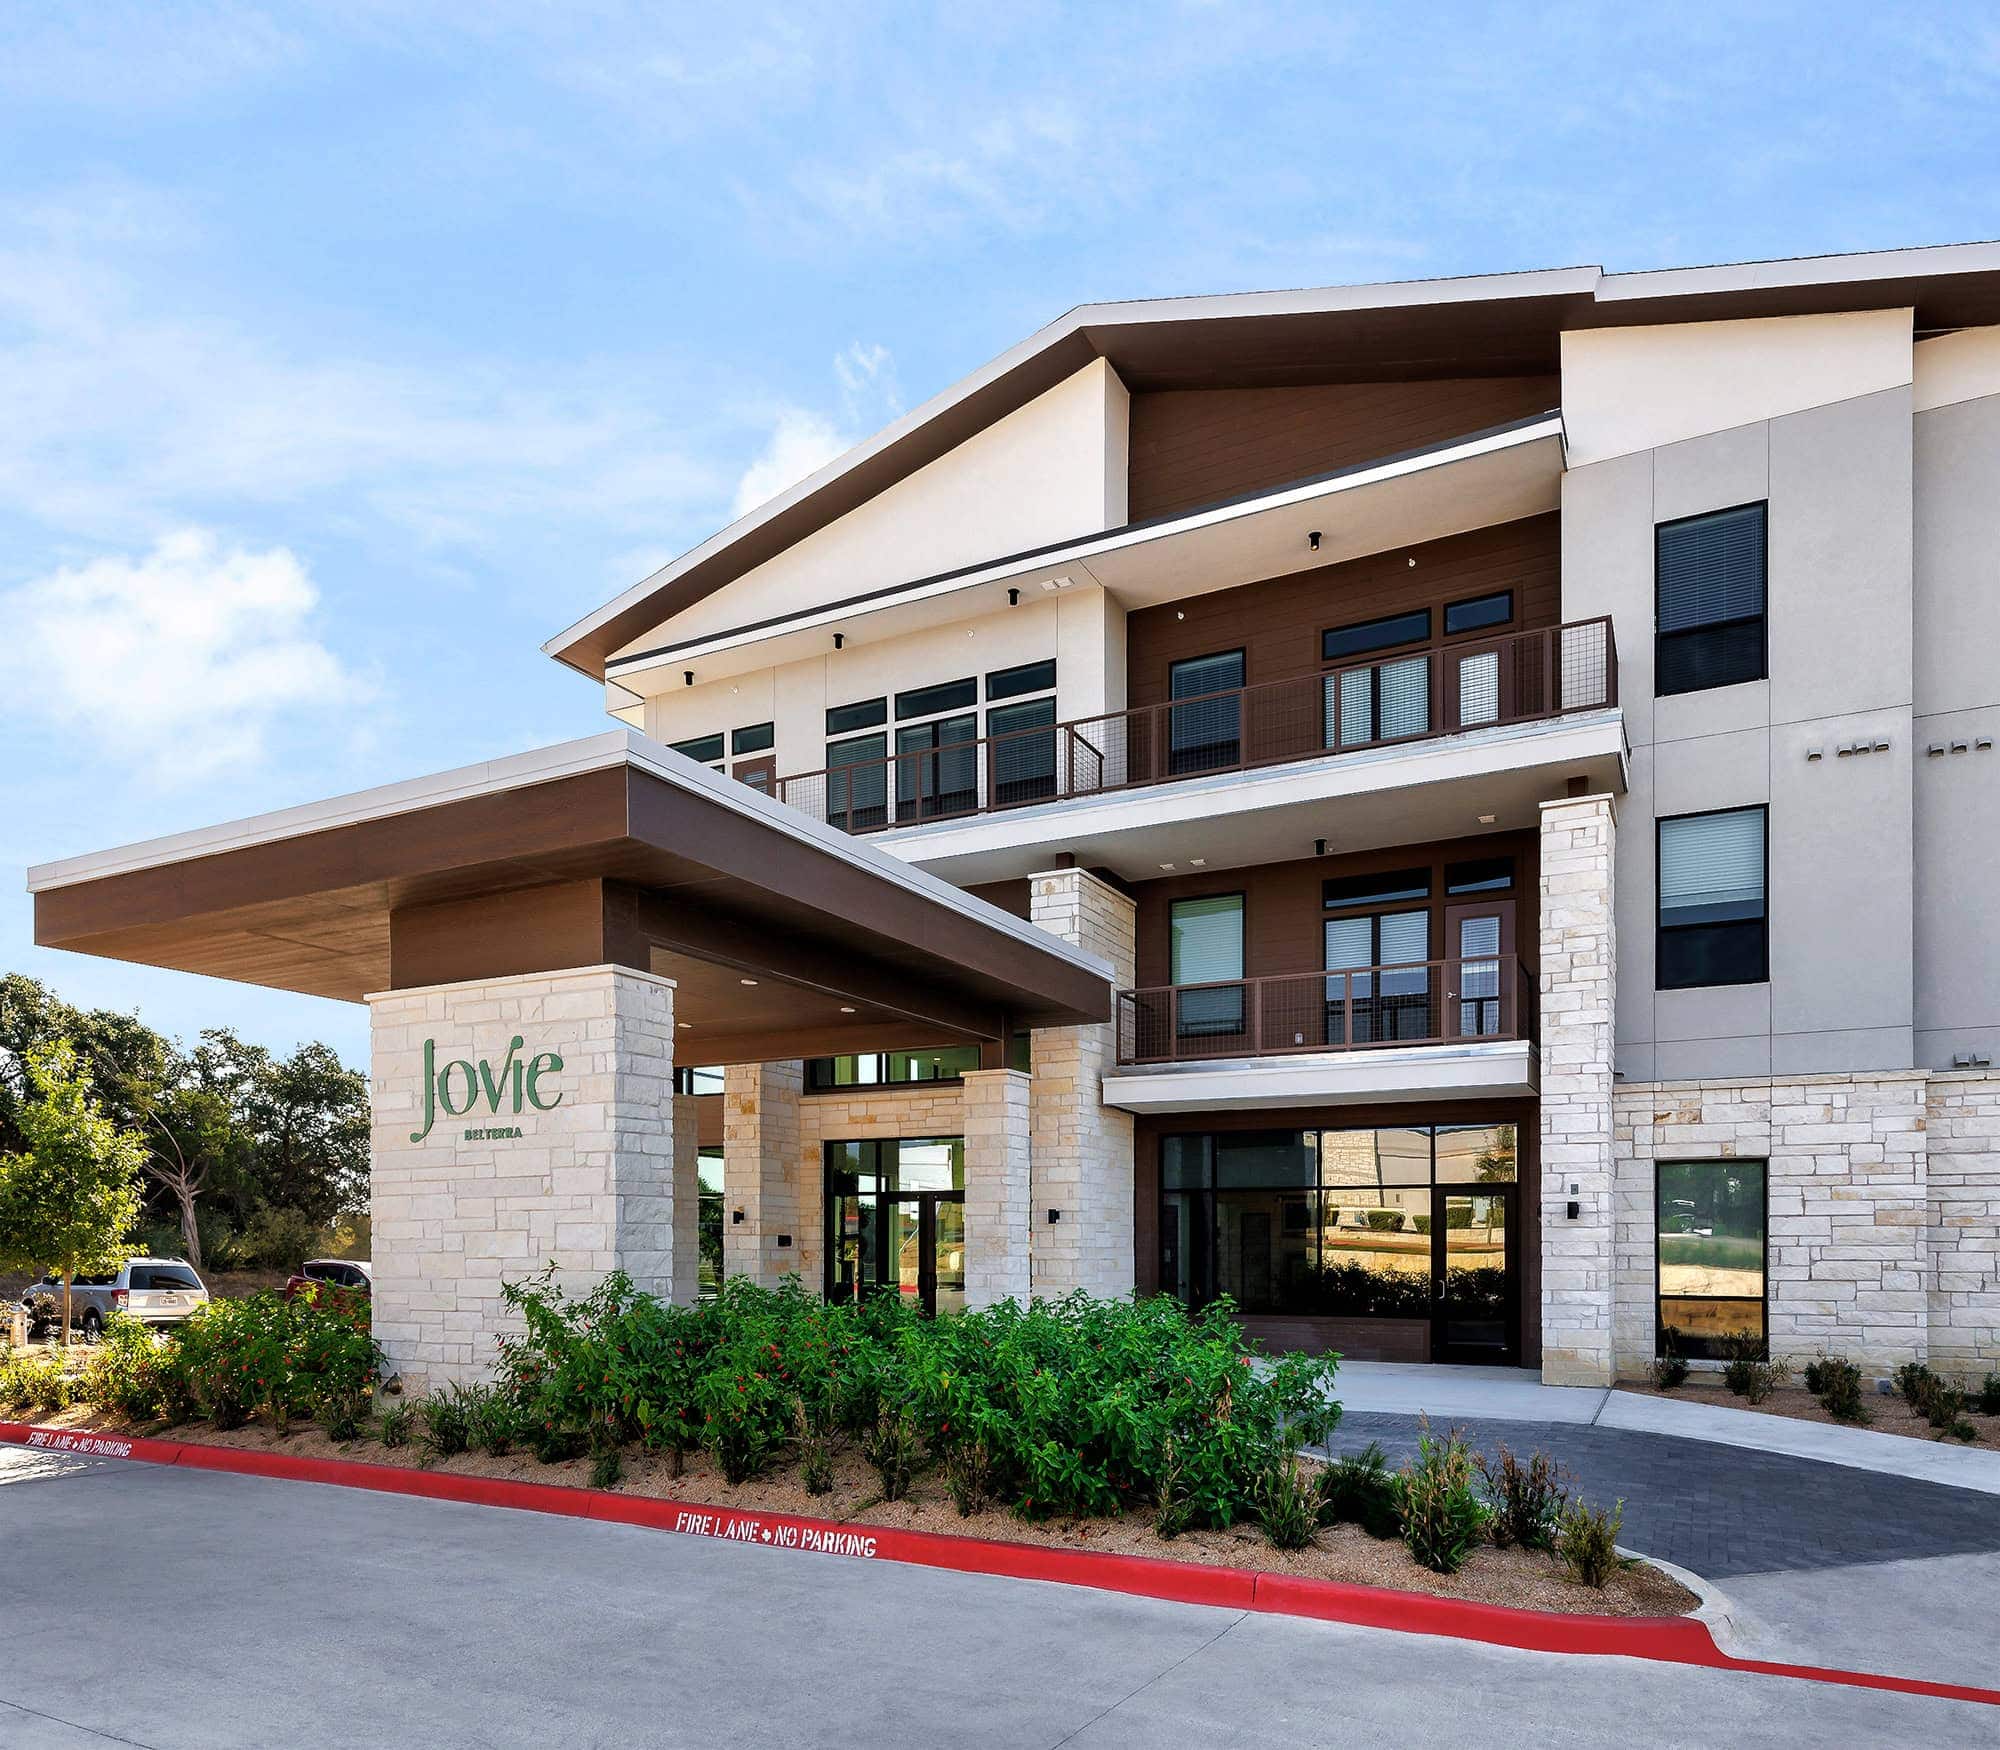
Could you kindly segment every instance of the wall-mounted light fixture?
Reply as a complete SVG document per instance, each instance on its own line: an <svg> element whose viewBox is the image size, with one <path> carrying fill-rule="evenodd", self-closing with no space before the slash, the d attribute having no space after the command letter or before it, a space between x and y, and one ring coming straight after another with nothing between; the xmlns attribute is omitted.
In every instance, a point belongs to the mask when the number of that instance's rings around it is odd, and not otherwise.
<svg viewBox="0 0 2000 1750"><path fill-rule="evenodd" d="M833 634L833 642L835 650L841 650L844 646L844 634L837 632Z"/></svg>
<svg viewBox="0 0 2000 1750"><path fill-rule="evenodd" d="M1007 592L1009 607L1018 605L1021 593L1019 587L1010 587Z"/></svg>
<svg viewBox="0 0 2000 1750"><path fill-rule="evenodd" d="M1323 837L1314 839L1314 852L1316 856L1323 856L1327 854L1328 840Z"/></svg>
<svg viewBox="0 0 2000 1750"><path fill-rule="evenodd" d="M1313 530L1308 533L1308 540L1309 550L1316 552L1320 549L1322 538L1322 532L1318 530Z"/></svg>
<svg viewBox="0 0 2000 1750"><path fill-rule="evenodd" d="M732 1211L731 1218L732 1225L741 1225L745 1219L744 1211L740 1208Z"/></svg>
<svg viewBox="0 0 2000 1750"><path fill-rule="evenodd" d="M684 684L691 688L695 683L695 678L694 671L684 671Z"/></svg>
<svg viewBox="0 0 2000 1750"><path fill-rule="evenodd" d="M1061 1219L1061 1210L1056 1208L1049 1208L1047 1212L1047 1222L1051 1225L1058 1224Z"/></svg>

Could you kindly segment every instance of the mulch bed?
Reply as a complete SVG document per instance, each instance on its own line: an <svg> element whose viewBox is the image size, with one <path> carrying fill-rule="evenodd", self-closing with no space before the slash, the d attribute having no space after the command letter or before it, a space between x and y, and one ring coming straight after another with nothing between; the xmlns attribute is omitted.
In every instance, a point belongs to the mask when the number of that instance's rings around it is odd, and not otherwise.
<svg viewBox="0 0 2000 1750"><path fill-rule="evenodd" d="M1864 1394L1863 1405L1869 1420L1859 1424L1837 1422L1812 1395L1797 1384L1781 1387L1760 1404L1731 1394L1718 1380L1710 1382L1697 1375L1680 1387L1665 1391L1647 1381L1621 1382L1618 1389L1649 1396L1676 1399L1836 1426L1859 1426L1875 1432L1958 1445L1958 1441L1941 1435L1899 1395ZM2000 1417L1968 1411L1965 1418L1979 1433L1972 1445L1986 1449L2000 1449Z"/></svg>
<svg viewBox="0 0 2000 1750"><path fill-rule="evenodd" d="M691 1454L681 1475L673 1476L667 1458L628 1451L618 1492L697 1504L807 1516L843 1524L889 1527L1279 1573L1547 1612L1632 1617L1676 1616L1695 1609L1699 1599L1656 1567L1641 1563L1618 1571L1602 1591L1571 1582L1547 1554L1483 1547L1456 1576L1437 1575L1417 1566L1399 1541L1377 1541L1350 1524L1321 1530L1314 1546L1294 1553L1274 1549L1256 1526L1190 1531L1168 1542L1154 1534L1150 1512L1109 1519L1028 1522L996 1506L961 1517L934 1471L917 1475L905 1500L883 1502L876 1473L851 1449L838 1456L832 1492L817 1497L804 1491L794 1465L741 1485L728 1485L704 1454ZM259 1424L227 1432L194 1425L157 1432L182 1442L412 1468L422 1465L415 1448L386 1449L371 1438L339 1445L314 1428L301 1428L281 1438ZM545 1466L526 1453L465 1453L423 1467L441 1472L580 1488L589 1487L590 1462L583 1458ZM39 1420L52 1427L135 1432L99 1412L78 1408Z"/></svg>

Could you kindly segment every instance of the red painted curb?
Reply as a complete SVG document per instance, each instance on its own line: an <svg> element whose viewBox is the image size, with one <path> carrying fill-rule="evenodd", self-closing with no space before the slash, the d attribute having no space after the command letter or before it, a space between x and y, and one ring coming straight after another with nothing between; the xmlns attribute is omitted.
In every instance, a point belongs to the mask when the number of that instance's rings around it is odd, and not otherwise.
<svg viewBox="0 0 2000 1750"><path fill-rule="evenodd" d="M468 1476L397 1466L0 1422L0 1444L343 1487L624 1524L681 1534L1080 1586L1171 1601L1300 1617L1561 1654L1624 1657L2000 1706L2000 1690L1878 1674L1737 1658L1717 1647L1706 1624L1692 1617L1637 1618L1550 1613L1299 1576L896 1528L866 1526L550 1484Z"/></svg>

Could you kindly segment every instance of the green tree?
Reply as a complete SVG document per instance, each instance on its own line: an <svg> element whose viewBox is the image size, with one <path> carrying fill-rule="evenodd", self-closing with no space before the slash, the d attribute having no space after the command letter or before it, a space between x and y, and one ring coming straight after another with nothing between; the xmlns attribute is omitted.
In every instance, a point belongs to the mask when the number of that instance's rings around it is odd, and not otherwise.
<svg viewBox="0 0 2000 1750"><path fill-rule="evenodd" d="M73 1278L119 1268L141 1211L140 1170L146 1151L142 1140L107 1117L92 1094L92 1075L68 1040L31 1049L26 1059L26 1089L14 1112L25 1146L0 1157L0 1262L16 1267L49 1267L62 1276L62 1342L69 1344Z"/></svg>

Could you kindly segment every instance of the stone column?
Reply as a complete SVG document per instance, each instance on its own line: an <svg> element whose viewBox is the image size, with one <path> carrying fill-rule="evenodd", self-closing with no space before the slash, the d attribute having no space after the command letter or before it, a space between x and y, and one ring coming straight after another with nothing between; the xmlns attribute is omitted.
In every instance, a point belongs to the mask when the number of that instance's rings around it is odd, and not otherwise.
<svg viewBox="0 0 2000 1750"><path fill-rule="evenodd" d="M1011 1297L1025 1304L1030 1294L1031 1178L1031 1076L1019 1071L998 1069L966 1072L963 1083L962 1125L965 1157L966 1303L975 1310Z"/></svg>
<svg viewBox="0 0 2000 1750"><path fill-rule="evenodd" d="M371 1212L374 1250L373 1324L392 1368L413 1385L485 1378L496 1356L495 1337L512 1326L500 1289L554 1263L566 1291L585 1293L612 1269L625 1269L641 1288L665 1298L692 1296L697 1270L693 1188L678 1196L673 1087L673 983L646 973L607 965L371 995Z"/></svg>
<svg viewBox="0 0 2000 1750"><path fill-rule="evenodd" d="M1540 1182L1542 1246L1542 1377L1549 1384L1609 1385L1614 1377L1613 1344L1614 1257L1613 1067L1615 976L1612 797L1600 795L1543 802L1540 833ZM1571 1201L1578 1203L1578 1218L1567 1218Z"/></svg>
<svg viewBox="0 0 2000 1750"><path fill-rule="evenodd" d="M1128 1296L1135 1288L1133 1116L1102 1104L1102 1074L1115 1065L1116 1019L1100 1025L1039 1029L1033 1034L1031 1213L1033 1293L1048 1298L1079 1288L1102 1297ZM1040 927L1111 962L1115 987L1128 989L1135 979L1135 905L1131 899L1088 871L1067 868L1031 876L1031 919ZM1060 1221L1048 1223L1049 1209L1060 1210Z"/></svg>
<svg viewBox="0 0 2000 1750"><path fill-rule="evenodd" d="M724 1076L724 1279L741 1276L769 1288L799 1271L801 1202L798 1186L802 1065L799 1061L729 1066Z"/></svg>

